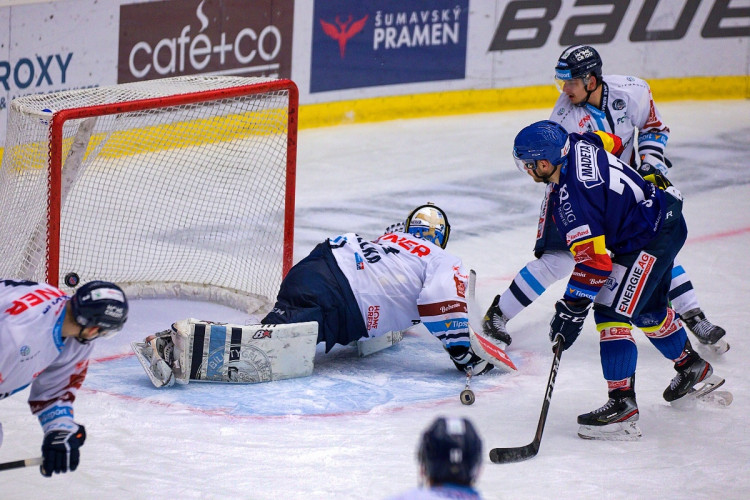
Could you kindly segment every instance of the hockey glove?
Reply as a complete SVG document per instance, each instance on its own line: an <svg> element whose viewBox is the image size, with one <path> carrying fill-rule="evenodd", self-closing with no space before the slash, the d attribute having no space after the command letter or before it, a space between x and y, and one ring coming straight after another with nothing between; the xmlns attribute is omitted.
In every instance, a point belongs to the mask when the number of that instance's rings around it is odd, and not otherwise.
<svg viewBox="0 0 750 500"><path fill-rule="evenodd" d="M641 155L641 164L638 169L642 176L644 175L643 172L647 172L649 169L653 169L659 172L662 176L666 177L668 173L668 169L671 165L671 163L665 160L663 160L655 155L649 153Z"/></svg>
<svg viewBox="0 0 750 500"><path fill-rule="evenodd" d="M495 367L487 361L476 354L471 348L467 348L463 346L455 346L447 350L458 371L465 372L467 367L472 367L473 375L478 375L486 373L493 369Z"/></svg>
<svg viewBox="0 0 750 500"><path fill-rule="evenodd" d="M66 430L53 430L46 433L43 440L42 449L43 460L40 466L40 471L43 476L49 477L54 473L66 473L68 470L73 471L78 467L80 455L79 449L85 441L86 435L84 426L78 424L78 429L73 432Z"/></svg>
<svg viewBox="0 0 750 500"><path fill-rule="evenodd" d="M556 312L550 323L549 339L554 343L558 335L563 336L563 350L567 350L575 341L582 330L584 322L592 303L590 301L580 304L569 303L563 299L556 301L555 308Z"/></svg>
<svg viewBox="0 0 750 500"><path fill-rule="evenodd" d="M499 306L500 295L497 295L483 318L482 325L482 330L484 334L505 344L506 346L511 344L512 338L508 333L506 327L508 319L503 313Z"/></svg>

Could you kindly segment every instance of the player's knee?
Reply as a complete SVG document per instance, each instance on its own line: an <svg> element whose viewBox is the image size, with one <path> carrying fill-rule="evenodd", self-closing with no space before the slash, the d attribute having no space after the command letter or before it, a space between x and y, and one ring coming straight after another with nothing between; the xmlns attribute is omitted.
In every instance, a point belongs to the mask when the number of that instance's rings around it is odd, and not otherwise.
<svg viewBox="0 0 750 500"><path fill-rule="evenodd" d="M632 336L632 328L630 324L617 322L618 323L605 323L597 324L597 329L600 335L600 342L606 342L620 340L628 340L631 342L636 343L635 342Z"/></svg>
<svg viewBox="0 0 750 500"><path fill-rule="evenodd" d="M645 334L648 338L661 338L666 337L674 333L684 326L680 319L672 308L667 308L664 313L642 315L638 320L636 324Z"/></svg>

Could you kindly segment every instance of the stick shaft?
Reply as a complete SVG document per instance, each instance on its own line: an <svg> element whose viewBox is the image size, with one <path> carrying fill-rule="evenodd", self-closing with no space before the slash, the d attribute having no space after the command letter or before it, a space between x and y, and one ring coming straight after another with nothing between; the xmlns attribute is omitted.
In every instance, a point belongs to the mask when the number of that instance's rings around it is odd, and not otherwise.
<svg viewBox="0 0 750 500"><path fill-rule="evenodd" d="M21 460L11 461L3 463L0 463L0 471L26 467L29 466L41 465L42 461L42 457L35 457Z"/></svg>

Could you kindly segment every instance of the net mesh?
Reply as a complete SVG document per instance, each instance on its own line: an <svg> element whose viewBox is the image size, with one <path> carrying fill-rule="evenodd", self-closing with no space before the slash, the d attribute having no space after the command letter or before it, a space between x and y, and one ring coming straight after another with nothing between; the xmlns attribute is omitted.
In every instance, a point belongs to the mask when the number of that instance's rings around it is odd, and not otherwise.
<svg viewBox="0 0 750 500"><path fill-rule="evenodd" d="M100 278L120 284L132 296L169 296L207 299L252 311L271 303L282 278L286 194L290 92L285 87L233 97L216 98L216 90L267 83L268 79L258 78L193 76L25 97L11 102L5 148L0 175L0 236L3 258L0 264L0 277L46 281L49 254L48 228L49 138L52 113L61 110L105 105L98 116L66 120L63 125L59 263L59 277L75 271L83 282ZM205 93L206 101L151 107L161 97ZM144 108L120 113L117 103L144 102Z"/></svg>

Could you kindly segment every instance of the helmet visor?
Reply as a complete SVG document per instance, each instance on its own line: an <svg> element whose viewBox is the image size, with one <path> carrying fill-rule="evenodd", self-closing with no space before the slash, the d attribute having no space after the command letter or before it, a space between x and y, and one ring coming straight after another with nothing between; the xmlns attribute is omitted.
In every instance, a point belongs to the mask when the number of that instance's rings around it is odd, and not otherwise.
<svg viewBox="0 0 750 500"><path fill-rule="evenodd" d="M537 167L536 164L536 160L530 159L522 159L518 157L514 150L513 155L515 164L519 171L525 173L528 171L535 171Z"/></svg>
<svg viewBox="0 0 750 500"><path fill-rule="evenodd" d="M109 338L114 336L122 330L124 325L120 325L120 326L113 328L109 328L105 329L101 327L100 328L99 332L96 338Z"/></svg>

